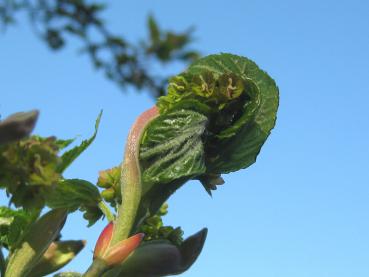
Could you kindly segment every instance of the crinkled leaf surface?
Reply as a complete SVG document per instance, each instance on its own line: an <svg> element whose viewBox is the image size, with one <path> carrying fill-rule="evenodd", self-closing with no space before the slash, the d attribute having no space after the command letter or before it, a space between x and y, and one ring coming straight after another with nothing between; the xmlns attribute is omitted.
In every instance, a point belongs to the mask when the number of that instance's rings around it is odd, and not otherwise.
<svg viewBox="0 0 369 277"><path fill-rule="evenodd" d="M200 179L208 191L223 182L220 175L248 167L254 162L275 123L278 104L278 89L273 79L253 62L246 58L229 54L222 54L208 56L195 62L183 73L172 78L169 82L168 95L159 98L157 105L161 115L150 123L142 137L140 151L140 160L143 189L143 196L138 215L141 216L155 212L168 197L185 182L190 179Z"/></svg>
<svg viewBox="0 0 369 277"><path fill-rule="evenodd" d="M214 145L210 145L208 151L211 157L207 163L210 172L217 173L226 173L244 168L254 163L261 148L275 124L279 100L278 99L278 89L274 81L266 72L262 70L252 61L246 58L228 54L223 54L219 55L212 55L193 63L187 72L193 74L201 74L202 71L207 70L211 71L217 76L232 73L251 84L251 88L257 89L252 93L258 93L257 97L250 97L258 101L258 107L253 109L253 115L249 117L247 121L243 121L243 113L237 117L227 126L217 134L219 138L214 141ZM237 125L240 125L237 131L231 136L223 137ZM247 101L244 105L244 110L247 114L250 105Z"/></svg>
<svg viewBox="0 0 369 277"><path fill-rule="evenodd" d="M159 117L151 123L141 143L141 147L140 160L142 169L142 178L144 185L144 191L148 190L153 183L168 183L176 179L184 177L190 178L196 176L205 172L204 154L203 143L201 137L203 135L207 121L207 117L197 112L189 110L175 110Z"/></svg>

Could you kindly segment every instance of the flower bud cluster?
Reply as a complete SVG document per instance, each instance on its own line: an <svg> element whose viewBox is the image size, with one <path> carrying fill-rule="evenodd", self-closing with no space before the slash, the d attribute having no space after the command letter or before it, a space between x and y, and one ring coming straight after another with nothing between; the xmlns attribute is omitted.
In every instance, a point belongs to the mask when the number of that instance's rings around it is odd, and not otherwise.
<svg viewBox="0 0 369 277"><path fill-rule="evenodd" d="M110 203L113 207L115 207L117 202L120 202L120 193L119 189L120 189L119 185L121 173L121 166L117 166L110 169L102 171L99 172L99 176L98 180L97 185L98 186L105 189L101 192L101 194L102 198L106 201Z"/></svg>

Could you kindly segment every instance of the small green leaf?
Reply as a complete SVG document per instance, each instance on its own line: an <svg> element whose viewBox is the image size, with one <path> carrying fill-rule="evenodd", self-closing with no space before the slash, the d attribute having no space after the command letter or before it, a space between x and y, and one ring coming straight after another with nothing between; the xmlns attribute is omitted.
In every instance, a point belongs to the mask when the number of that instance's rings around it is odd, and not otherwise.
<svg viewBox="0 0 369 277"><path fill-rule="evenodd" d="M93 225L103 214L98 206L101 199L99 192L96 186L89 182L84 180L78 179L67 179L59 182L54 188L48 195L46 199L46 203L49 207L54 209L59 208L63 208L68 209L69 213L79 209L84 212L84 218L89 221L89 226Z"/></svg>
<svg viewBox="0 0 369 277"><path fill-rule="evenodd" d="M84 218L89 221L89 226L93 225L103 214L98 206L101 199L99 192L96 186L89 182L84 180L78 179L67 179L59 182L55 187L48 195L46 199L46 205L53 209L60 208L68 209L69 213L79 209L84 212Z"/></svg>
<svg viewBox="0 0 369 277"><path fill-rule="evenodd" d="M54 209L59 208L64 208L72 211L76 210L82 206L90 206L97 205L101 198L100 197L98 189L91 183L87 181L79 179L67 179L61 181L56 185L54 190L47 196L46 202L49 207Z"/></svg>
<svg viewBox="0 0 369 277"><path fill-rule="evenodd" d="M68 139L64 140L60 139L57 139L55 142L59 149L60 150L61 150L67 147L75 141L75 139Z"/></svg>
<svg viewBox="0 0 369 277"><path fill-rule="evenodd" d="M61 162L58 167L58 172L62 172L82 153L87 149L94 140L97 134L98 128L99 128L100 120L102 115L102 111L101 111L96 120L94 134L89 139L82 141L82 143L78 146L77 146L70 150L64 153L61 158Z"/></svg>

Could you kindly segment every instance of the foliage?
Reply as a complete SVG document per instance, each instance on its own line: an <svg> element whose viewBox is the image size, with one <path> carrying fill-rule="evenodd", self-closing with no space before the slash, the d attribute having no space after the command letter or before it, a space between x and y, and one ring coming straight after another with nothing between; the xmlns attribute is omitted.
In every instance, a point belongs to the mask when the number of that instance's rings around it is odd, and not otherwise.
<svg viewBox="0 0 369 277"><path fill-rule="evenodd" d="M20 138L11 140L0 145L0 184L10 198L10 207L0 207L0 245L9 250L8 263L0 263L1 271L5 273L5 277L34 276L49 274L61 268L76 256L84 245L84 241L60 241L60 234L68 213L81 209L90 226L105 215L109 222L101 234L96 244L92 263L83 276L88 277L102 276L109 277L128 276L157 277L183 273L192 265L200 254L207 236L206 228L183 240L182 227L165 226L162 218L167 212L167 199L189 180L199 180L208 193L224 182L221 175L246 168L255 162L260 150L275 124L278 105L278 89L274 81L253 62L246 58L229 54L219 54L203 58L194 63L184 72L170 79L168 87L168 94L159 98L156 105L138 117L129 134L124 159L120 165L100 172L96 185L83 179L64 179L62 173L81 153L87 149L96 137L101 115L97 119L93 136L70 150L65 150L74 140L59 140L53 137L44 138L36 136L26 137L30 132L24 132ZM82 276L78 273L59 273L54 276ZM25 121L19 120L11 128L17 129ZM110 203L114 210L108 209L106 202ZM0 138L2 133L1 126L7 119L0 123ZM44 206L51 209L44 213Z"/></svg>
<svg viewBox="0 0 369 277"><path fill-rule="evenodd" d="M50 1L36 0L2 0L0 4L0 23L5 27L16 24L19 13L24 13L28 16L34 31L52 50L60 50L66 45L69 38L78 39L82 45L81 52L87 53L96 69L101 70L108 78L122 87L129 85L139 89L144 89L148 91L155 97L165 94L166 76L153 75L151 68L158 63L163 64L175 62L189 63L198 57L198 53L188 47L193 38L191 29L184 32L175 32L162 30L152 15L148 16L147 25L149 36L138 43L129 42L124 36L112 33L103 19L102 13L106 10L106 5L100 2L83 0L54 0Z"/></svg>

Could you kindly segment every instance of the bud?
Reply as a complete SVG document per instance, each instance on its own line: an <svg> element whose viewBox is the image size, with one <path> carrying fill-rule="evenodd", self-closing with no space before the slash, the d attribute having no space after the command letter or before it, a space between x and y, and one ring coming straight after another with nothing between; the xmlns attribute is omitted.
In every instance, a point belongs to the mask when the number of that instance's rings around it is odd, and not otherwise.
<svg viewBox="0 0 369 277"><path fill-rule="evenodd" d="M102 188L109 188L114 187L112 188L119 186L120 177L121 171L121 167L119 166L117 166L110 169L101 171L99 172L99 176L98 180L97 185L98 186Z"/></svg>
<svg viewBox="0 0 369 277"><path fill-rule="evenodd" d="M93 257L94 259L97 257L103 257L107 248L108 247L111 240L113 231L113 226L114 228L113 222L110 222L104 229L100 235L95 246Z"/></svg>
<svg viewBox="0 0 369 277"><path fill-rule="evenodd" d="M114 228L114 225L111 221L104 229L98 239L95 247L94 254L94 259L98 258L104 261L107 266L111 266L119 264L125 260L140 244L144 236L144 233L139 233L128 238L122 241L121 241L114 245L110 245Z"/></svg>
<svg viewBox="0 0 369 277"><path fill-rule="evenodd" d="M112 186L111 188L106 189L101 192L101 196L103 197L105 201L110 202L114 200L115 198L115 190Z"/></svg>

